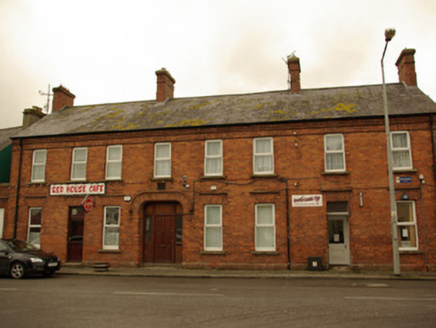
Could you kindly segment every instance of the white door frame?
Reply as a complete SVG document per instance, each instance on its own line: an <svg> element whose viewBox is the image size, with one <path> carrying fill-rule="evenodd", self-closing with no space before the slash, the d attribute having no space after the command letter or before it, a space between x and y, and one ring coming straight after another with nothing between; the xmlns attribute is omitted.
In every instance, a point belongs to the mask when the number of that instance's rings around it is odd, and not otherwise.
<svg viewBox="0 0 436 328"><path fill-rule="evenodd" d="M342 222L343 232L343 238L339 234L335 234L332 236L329 235L329 263L331 265L350 265L349 232L349 224L348 215L329 215L328 220L328 226L330 223L330 221ZM331 243L330 242L332 240L331 236L337 242Z"/></svg>
<svg viewBox="0 0 436 328"><path fill-rule="evenodd" d="M5 210L4 208L0 208L0 238L3 238L3 234L4 222L4 214Z"/></svg>

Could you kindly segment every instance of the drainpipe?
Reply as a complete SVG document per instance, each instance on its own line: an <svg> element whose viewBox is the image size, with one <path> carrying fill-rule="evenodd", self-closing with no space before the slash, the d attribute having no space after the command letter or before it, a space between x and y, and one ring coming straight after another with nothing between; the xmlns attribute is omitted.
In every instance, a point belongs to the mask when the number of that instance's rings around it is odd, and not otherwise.
<svg viewBox="0 0 436 328"><path fill-rule="evenodd" d="M287 270L290 270L291 268L291 262L290 243L290 231L289 212L289 200L288 183L288 179L284 178L278 179L284 182L285 182L286 186L286 214L287 234Z"/></svg>
<svg viewBox="0 0 436 328"><path fill-rule="evenodd" d="M424 199L424 195L423 186L425 184L425 180L421 180L420 183L421 196L422 210L423 224L424 244L425 264L425 272L428 272L428 255L427 240L426 221L425 203Z"/></svg>
<svg viewBox="0 0 436 328"><path fill-rule="evenodd" d="M19 145L20 151L18 167L18 173L16 191L15 213L14 220L14 226L13 237L15 240L17 233L18 213L19 206L19 202L20 182L21 176L22 156L22 151L23 153L22 146L22 140L20 137L19 141Z"/></svg>
<svg viewBox="0 0 436 328"><path fill-rule="evenodd" d="M435 146L434 131L433 127L434 121L434 114L430 114L430 128L431 138L433 163L433 170L434 178L436 178L436 161Z"/></svg>

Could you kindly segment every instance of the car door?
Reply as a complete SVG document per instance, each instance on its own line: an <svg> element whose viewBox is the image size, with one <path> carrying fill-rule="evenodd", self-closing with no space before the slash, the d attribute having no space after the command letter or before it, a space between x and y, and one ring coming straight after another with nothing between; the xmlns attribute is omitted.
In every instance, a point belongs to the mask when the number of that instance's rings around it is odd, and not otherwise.
<svg viewBox="0 0 436 328"><path fill-rule="evenodd" d="M8 253L9 250L7 246L2 243L4 242L0 242L0 273L3 274L7 274L8 267L9 265L10 257Z"/></svg>

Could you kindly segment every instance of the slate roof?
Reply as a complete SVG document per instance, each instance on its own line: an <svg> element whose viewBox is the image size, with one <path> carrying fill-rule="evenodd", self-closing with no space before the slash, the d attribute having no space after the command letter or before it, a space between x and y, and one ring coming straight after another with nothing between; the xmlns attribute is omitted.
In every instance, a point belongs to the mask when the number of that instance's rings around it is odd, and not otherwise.
<svg viewBox="0 0 436 328"><path fill-rule="evenodd" d="M303 89L300 94L291 94L289 90L247 94L181 98L175 98L159 103L154 100L133 102L68 107L47 116L19 134L18 137L24 137L123 131L224 125L266 123L270 122L295 121L349 118L358 118L383 115L382 85L369 85L364 86L312 89ZM390 115L407 115L423 113L436 113L436 103L416 87L408 87L402 83L387 84L389 111Z"/></svg>
<svg viewBox="0 0 436 328"><path fill-rule="evenodd" d="M12 143L11 138L12 137L16 136L22 129L22 127L20 126L18 127L8 128L4 129L0 129L0 151L2 150Z"/></svg>

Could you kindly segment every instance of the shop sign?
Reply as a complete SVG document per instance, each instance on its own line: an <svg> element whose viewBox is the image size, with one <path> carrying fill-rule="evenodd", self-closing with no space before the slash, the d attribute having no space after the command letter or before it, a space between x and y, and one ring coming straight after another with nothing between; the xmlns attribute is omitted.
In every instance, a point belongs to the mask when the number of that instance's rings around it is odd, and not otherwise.
<svg viewBox="0 0 436 328"><path fill-rule="evenodd" d="M85 184L54 184L50 186L50 196L73 196L77 195L104 194L105 192L105 183L89 183Z"/></svg>
<svg viewBox="0 0 436 328"><path fill-rule="evenodd" d="M323 206L323 204L322 195L293 195L292 198L292 206L295 207L319 207Z"/></svg>
<svg viewBox="0 0 436 328"><path fill-rule="evenodd" d="M83 200L81 204L83 208L86 213L89 213L93 206L93 202L89 195L87 195Z"/></svg>

